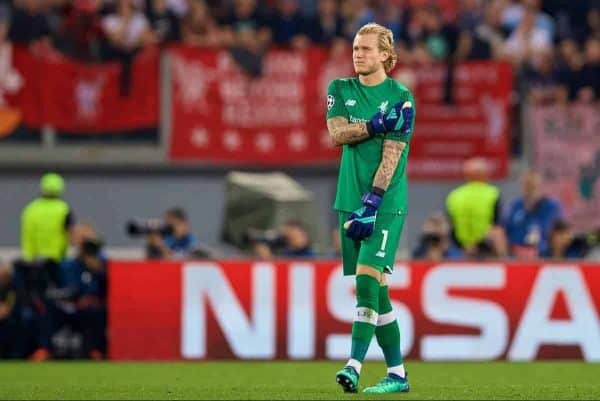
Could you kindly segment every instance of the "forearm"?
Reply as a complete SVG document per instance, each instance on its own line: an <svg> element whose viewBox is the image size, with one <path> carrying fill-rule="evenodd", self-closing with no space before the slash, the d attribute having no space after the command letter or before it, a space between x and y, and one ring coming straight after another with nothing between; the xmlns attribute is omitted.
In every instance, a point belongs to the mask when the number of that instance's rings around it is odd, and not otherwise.
<svg viewBox="0 0 600 401"><path fill-rule="evenodd" d="M327 120L327 124L330 135L335 145L340 146L340 145L357 143L369 138L370 136L367 128L367 124L363 122L359 123L348 123L347 119L343 117L335 117Z"/></svg>
<svg viewBox="0 0 600 401"><path fill-rule="evenodd" d="M373 181L373 187L379 188L385 191L389 186L398 165L402 152L406 145L405 143L391 140L384 140L382 154L382 158Z"/></svg>

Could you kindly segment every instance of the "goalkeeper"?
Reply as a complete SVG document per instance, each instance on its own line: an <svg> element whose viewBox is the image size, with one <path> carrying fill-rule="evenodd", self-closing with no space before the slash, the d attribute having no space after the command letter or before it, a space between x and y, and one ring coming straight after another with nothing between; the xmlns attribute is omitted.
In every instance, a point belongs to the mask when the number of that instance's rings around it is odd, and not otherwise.
<svg viewBox="0 0 600 401"><path fill-rule="evenodd" d="M355 275L357 301L352 330L352 342L350 358L345 367L336 374L336 380L346 392L357 392L361 367L374 334L383 352L387 366L387 375L377 384L364 390L369 393L384 393L407 392L409 387L400 349L400 331L392 309L385 273L392 273L395 256L407 210L407 160L415 116L413 96L407 88L386 75L396 64L392 31L375 23L369 23L359 30L353 41L353 64L358 77L333 80L329 85L327 97L327 127L335 145L343 145L335 203L335 208L339 214L344 275Z"/></svg>

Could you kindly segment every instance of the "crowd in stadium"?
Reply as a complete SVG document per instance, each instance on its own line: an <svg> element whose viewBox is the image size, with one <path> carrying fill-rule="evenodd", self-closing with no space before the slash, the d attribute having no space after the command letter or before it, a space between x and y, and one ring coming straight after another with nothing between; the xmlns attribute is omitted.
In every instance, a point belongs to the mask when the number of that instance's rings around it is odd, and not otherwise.
<svg viewBox="0 0 600 401"><path fill-rule="evenodd" d="M381 23L392 30L397 40L399 59L402 63L422 63L438 60L449 61L498 58L510 60L523 74L533 102L576 100L588 102L599 96L600 89L597 77L600 72L600 5L597 1L527 0L444 0L436 1L414 0L226 0L1 0L0 5L0 43L8 33L9 40L16 44L49 45L74 58L87 61L128 60L142 47L180 42L193 46L221 47L230 48L249 72L257 72L257 60L270 45L300 49L310 44L330 46L334 49L348 44L358 27L370 21Z"/></svg>

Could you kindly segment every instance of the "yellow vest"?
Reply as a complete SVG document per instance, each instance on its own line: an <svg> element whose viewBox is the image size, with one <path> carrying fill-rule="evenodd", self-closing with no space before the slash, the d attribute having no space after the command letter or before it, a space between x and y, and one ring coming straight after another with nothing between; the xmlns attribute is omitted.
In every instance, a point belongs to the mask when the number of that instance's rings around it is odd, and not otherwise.
<svg viewBox="0 0 600 401"><path fill-rule="evenodd" d="M469 182L453 190L448 196L446 202L446 206L454 227L454 231L459 244L464 247L477 244L484 239L488 231L493 224L496 203L500 195L499 191L495 186L482 182Z"/></svg>
<svg viewBox="0 0 600 401"><path fill-rule="evenodd" d="M40 197L29 203L24 209L21 216L21 243L23 258L28 261L34 260L40 258L49 258L58 262L65 257L68 245L68 237L65 225L66 219L69 212L69 206L64 200L57 198L50 198Z"/></svg>

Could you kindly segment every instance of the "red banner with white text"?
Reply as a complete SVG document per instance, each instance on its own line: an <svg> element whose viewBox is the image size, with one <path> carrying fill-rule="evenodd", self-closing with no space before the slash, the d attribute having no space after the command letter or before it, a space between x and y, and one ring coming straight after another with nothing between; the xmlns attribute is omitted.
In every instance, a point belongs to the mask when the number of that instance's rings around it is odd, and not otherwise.
<svg viewBox="0 0 600 401"><path fill-rule="evenodd" d="M70 60L51 50L43 49L34 52L26 48L13 47L12 52L12 70L20 80L19 90L7 95L8 104L20 110L26 125L37 128L46 123L59 131L78 133L115 132L158 126L159 104L158 80L159 76L159 52L155 49L148 49L134 57L130 70L118 62L91 64Z"/></svg>
<svg viewBox="0 0 600 401"><path fill-rule="evenodd" d="M284 261L271 263L239 261L150 262L112 262L110 266L109 322L110 354L111 359L215 359L228 358L251 359L346 359L350 348L350 335L354 302L354 277L343 277L340 264L334 261ZM392 301L401 330L403 356L425 360L530 360L552 358L579 358L589 361L600 361L600 265L568 263L453 263L399 263L388 280ZM367 358L379 359L383 356L374 342Z"/></svg>
<svg viewBox="0 0 600 401"><path fill-rule="evenodd" d="M339 149L333 147L326 128L325 118L327 85L331 79L353 75L350 54L331 56L325 49L311 48L303 52L271 50L264 59L264 75L258 79L251 79L242 72L227 51L209 51L180 47L171 49L168 67L170 79L170 156L172 160L213 163L275 165L334 163L339 159ZM399 66L390 75L413 89L417 104L416 131L411 143L409 173L412 177L428 179L462 178L462 161L473 156L486 157L490 162L494 179L504 177L507 172L508 146L508 102L513 83L510 65L500 62L476 62L457 65L454 75L454 104L444 104L443 90L448 70L441 64L415 67Z"/></svg>

